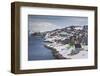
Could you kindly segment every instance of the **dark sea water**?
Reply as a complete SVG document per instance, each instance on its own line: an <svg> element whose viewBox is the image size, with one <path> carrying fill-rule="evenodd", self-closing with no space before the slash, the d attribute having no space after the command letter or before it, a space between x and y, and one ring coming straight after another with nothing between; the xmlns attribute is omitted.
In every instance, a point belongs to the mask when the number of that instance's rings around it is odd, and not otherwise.
<svg viewBox="0 0 100 76"><path fill-rule="evenodd" d="M29 62L31 60L48 60L55 59L55 57L53 55L51 50L45 47L44 46L43 38L40 36L29 36L28 39L28 58Z"/></svg>

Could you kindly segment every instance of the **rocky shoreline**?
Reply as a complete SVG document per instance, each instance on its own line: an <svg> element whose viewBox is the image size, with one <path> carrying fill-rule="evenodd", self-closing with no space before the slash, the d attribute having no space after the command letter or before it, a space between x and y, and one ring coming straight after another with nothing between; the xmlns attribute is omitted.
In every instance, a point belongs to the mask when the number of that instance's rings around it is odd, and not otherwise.
<svg viewBox="0 0 100 76"><path fill-rule="evenodd" d="M63 45L55 44L49 43L51 44L44 44L45 47L49 49L51 49L51 50L53 54L56 59L73 59L86 58L88 57L88 50L87 52L88 48L87 46L83 46L82 44L82 48L78 49L76 49L73 47L72 46L69 50L68 47L70 45L66 44L68 45ZM76 51L79 50L78 52Z"/></svg>
<svg viewBox="0 0 100 76"><path fill-rule="evenodd" d="M68 59L64 57L54 48L50 47L46 45L44 45L46 48L51 49L53 54L56 59Z"/></svg>

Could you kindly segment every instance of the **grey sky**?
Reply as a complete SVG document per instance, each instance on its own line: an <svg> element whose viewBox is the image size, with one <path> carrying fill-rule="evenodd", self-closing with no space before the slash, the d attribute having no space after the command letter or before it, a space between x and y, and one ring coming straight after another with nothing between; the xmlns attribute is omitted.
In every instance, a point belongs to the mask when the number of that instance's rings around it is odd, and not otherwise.
<svg viewBox="0 0 100 76"><path fill-rule="evenodd" d="M27 29L31 32L41 32L48 31L61 28L66 27L73 25L76 25L74 26L78 25L83 26L84 25L88 25L88 17L82 17L68 16L52 16L38 15L29 15L28 18L28 23L29 29Z"/></svg>

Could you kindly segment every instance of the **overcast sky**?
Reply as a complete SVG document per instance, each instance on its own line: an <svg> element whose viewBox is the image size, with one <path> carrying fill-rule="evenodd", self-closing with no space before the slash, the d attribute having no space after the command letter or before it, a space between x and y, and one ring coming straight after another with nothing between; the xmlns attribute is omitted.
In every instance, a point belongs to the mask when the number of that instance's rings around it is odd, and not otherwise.
<svg viewBox="0 0 100 76"><path fill-rule="evenodd" d="M46 16L42 15L44 16L40 15L29 15L28 18L28 30L31 32L39 32L50 31L56 29L58 29L66 27L73 25L76 25L74 26L78 25L83 26L84 25L88 25L88 17L82 17L68 16Z"/></svg>

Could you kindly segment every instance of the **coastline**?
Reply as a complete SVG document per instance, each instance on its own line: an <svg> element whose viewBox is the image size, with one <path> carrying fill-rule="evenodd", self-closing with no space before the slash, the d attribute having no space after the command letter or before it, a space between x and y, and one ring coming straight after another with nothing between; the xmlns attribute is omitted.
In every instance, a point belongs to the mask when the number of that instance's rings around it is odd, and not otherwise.
<svg viewBox="0 0 100 76"><path fill-rule="evenodd" d="M81 46L84 48L79 49L80 51L78 53L74 54L72 54L72 50L74 50L78 51L73 47L69 49L68 48L67 49L68 45L58 46L60 45L55 45L55 46L52 44L48 45L50 44L47 45L46 43L44 46L49 49L51 49L52 52L54 56L58 59L78 59L82 58L80 59L88 58L88 50L87 52L88 47L86 46ZM50 47L50 45L51 45L51 46Z"/></svg>
<svg viewBox="0 0 100 76"><path fill-rule="evenodd" d="M81 59L88 58L88 31L87 33L88 28L87 25L83 25L85 26L74 26L66 27L61 29L51 30L53 31L41 32L43 33L39 32L38 32L33 35L43 36L44 40L43 38L44 43L43 44L45 48L50 49L53 56L57 59Z"/></svg>
<svg viewBox="0 0 100 76"><path fill-rule="evenodd" d="M51 49L52 52L56 59L68 59L64 57L55 49L55 48L47 46L48 45L44 45L46 48Z"/></svg>

